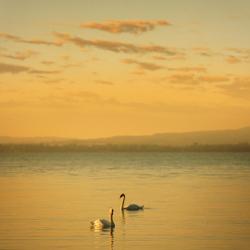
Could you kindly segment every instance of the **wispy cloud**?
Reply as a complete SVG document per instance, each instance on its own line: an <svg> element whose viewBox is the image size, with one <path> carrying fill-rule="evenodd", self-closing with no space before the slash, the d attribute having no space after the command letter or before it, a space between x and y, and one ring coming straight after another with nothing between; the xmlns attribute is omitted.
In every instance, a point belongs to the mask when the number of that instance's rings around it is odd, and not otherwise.
<svg viewBox="0 0 250 250"><path fill-rule="evenodd" d="M174 74L170 76L166 79L170 81L170 83L174 84L189 85L195 85L199 84L199 82L195 76L194 74Z"/></svg>
<svg viewBox="0 0 250 250"><path fill-rule="evenodd" d="M230 80L230 78L226 76L218 76L214 75L210 76L210 75L208 76L200 76L199 79L200 81L205 82L212 83L225 82Z"/></svg>
<svg viewBox="0 0 250 250"><path fill-rule="evenodd" d="M189 85L201 85L207 83L215 84L220 83L227 82L231 80L230 78L226 76L214 75L201 75L200 73L204 74L201 72L183 71L185 72L179 72L181 73L170 75L169 77L165 78L170 81L170 83L176 84Z"/></svg>
<svg viewBox="0 0 250 250"><path fill-rule="evenodd" d="M30 67L19 65L12 64L0 63L0 73L9 73L16 74L24 72L32 74L36 74L40 75L47 74L53 74L61 72L59 71L53 70L55 71L40 70L34 69Z"/></svg>
<svg viewBox="0 0 250 250"><path fill-rule="evenodd" d="M210 48L202 47L197 47L192 49L194 53L195 53L201 56L209 57L214 55L214 51L213 53Z"/></svg>
<svg viewBox="0 0 250 250"><path fill-rule="evenodd" d="M16 52L12 54L10 53L0 53L0 56L7 58L13 59L16 60L25 60L30 58L33 57L33 56L38 54L39 53L31 50L25 50L27 51L20 52Z"/></svg>
<svg viewBox="0 0 250 250"><path fill-rule="evenodd" d="M60 41L48 41L40 39L25 39L18 36L13 35L6 33L0 33L0 38L11 41L19 43L33 44L40 45L57 46L62 46L62 42Z"/></svg>
<svg viewBox="0 0 250 250"><path fill-rule="evenodd" d="M183 52L177 49L173 48L168 48L163 46L155 45L138 45L130 43L124 42L104 40L92 40L80 38L81 37L72 36L66 33L54 32L53 34L57 39L54 41L48 41L40 39L25 39L11 34L5 33L0 33L0 39L4 39L10 41L21 43L41 45L56 46L61 46L68 42L68 43L72 43L81 48L86 47L92 47L118 53L130 53L132 54L139 53L143 54L148 53L161 54L165 56L171 56L172 58L178 56L183 56ZM9 55L13 58L14 56ZM19 55L20 59L22 57Z"/></svg>
<svg viewBox="0 0 250 250"><path fill-rule="evenodd" d="M248 76L242 76L240 77L235 77L231 83L227 84L221 84L215 85L220 89L224 92L224 93L233 97L241 98L249 100L250 96L250 77Z"/></svg>
<svg viewBox="0 0 250 250"><path fill-rule="evenodd" d="M226 61L230 64L236 64L241 62L241 61L238 57L230 55L231 56L228 56L226 57Z"/></svg>
<svg viewBox="0 0 250 250"><path fill-rule="evenodd" d="M82 65L82 63L78 62L74 63L66 63L61 66L65 69L74 68L81 67Z"/></svg>
<svg viewBox="0 0 250 250"><path fill-rule="evenodd" d="M179 67L175 68L168 68L169 71L184 72L199 72L197 73L202 72L206 72L206 68L204 67Z"/></svg>
<svg viewBox="0 0 250 250"><path fill-rule="evenodd" d="M41 70L31 69L30 68L29 73L34 74L42 74L40 75L47 74L56 74L61 72L58 70Z"/></svg>
<svg viewBox="0 0 250 250"><path fill-rule="evenodd" d="M53 61L52 61L45 60L41 62L42 64L47 65L52 65L56 63Z"/></svg>
<svg viewBox="0 0 250 250"><path fill-rule="evenodd" d="M152 58L156 60L163 61L167 60L167 58L162 56L153 56Z"/></svg>
<svg viewBox="0 0 250 250"><path fill-rule="evenodd" d="M121 61L126 64L134 64L145 70L148 70L153 71L158 70L164 68L164 67L153 63L143 62L131 59L125 59Z"/></svg>
<svg viewBox="0 0 250 250"><path fill-rule="evenodd" d="M229 63L247 62L249 62L250 60L250 49L240 48L228 48L227 51L228 53L229 51L230 55L226 55L226 61Z"/></svg>
<svg viewBox="0 0 250 250"><path fill-rule="evenodd" d="M228 48L227 50L231 52L232 52L244 55L250 55L250 49L240 48Z"/></svg>
<svg viewBox="0 0 250 250"><path fill-rule="evenodd" d="M54 35L58 38L64 43L67 42L72 43L82 48L85 47L93 47L101 49L119 53L151 53L163 54L167 56L173 56L177 55L181 53L175 49L170 49L162 46L152 45L136 45L129 43L115 41L101 40L91 40L83 39L79 37L72 36L68 34L64 33L55 32Z"/></svg>
<svg viewBox="0 0 250 250"><path fill-rule="evenodd" d="M97 104L104 103L105 101L102 97L97 94L93 92L85 91L71 91L63 93L55 94L54 94L49 97L49 101L50 101L52 96L52 100L57 102L60 103L65 103L76 104L84 102L92 103Z"/></svg>
<svg viewBox="0 0 250 250"><path fill-rule="evenodd" d="M213 56L222 57L227 63L231 64L234 64L242 62L250 62L250 49L242 48L226 48L219 51L215 51L210 48L202 47L196 47L191 49L192 53L202 56L207 57L215 57Z"/></svg>
<svg viewBox="0 0 250 250"><path fill-rule="evenodd" d="M136 70L132 72L133 74L142 76L143 75L147 74L146 73L144 70L138 69L140 70Z"/></svg>
<svg viewBox="0 0 250 250"><path fill-rule="evenodd" d="M23 72L27 72L31 69L29 67L18 65L10 64L0 63L0 73L8 73L17 74Z"/></svg>
<svg viewBox="0 0 250 250"><path fill-rule="evenodd" d="M109 86L114 85L114 83L110 81L102 80L95 80L96 83L104 85L111 85Z"/></svg>
<svg viewBox="0 0 250 250"><path fill-rule="evenodd" d="M171 25L168 21L164 20L109 20L111 21L95 22L90 22L81 24L80 27L83 28L95 29L111 33L123 33L140 34L144 32L147 32L155 29L156 26L167 26Z"/></svg>

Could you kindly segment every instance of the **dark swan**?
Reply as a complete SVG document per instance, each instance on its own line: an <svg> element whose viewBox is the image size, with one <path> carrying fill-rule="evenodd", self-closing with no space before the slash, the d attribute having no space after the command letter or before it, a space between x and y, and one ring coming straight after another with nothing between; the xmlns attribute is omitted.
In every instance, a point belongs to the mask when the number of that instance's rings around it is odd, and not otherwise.
<svg viewBox="0 0 250 250"><path fill-rule="evenodd" d="M125 210L132 211L142 210L144 208L143 204L142 206L135 204L131 204L126 207L124 207L125 199L125 195L123 192L120 196L120 198L123 198L121 206L121 210Z"/></svg>

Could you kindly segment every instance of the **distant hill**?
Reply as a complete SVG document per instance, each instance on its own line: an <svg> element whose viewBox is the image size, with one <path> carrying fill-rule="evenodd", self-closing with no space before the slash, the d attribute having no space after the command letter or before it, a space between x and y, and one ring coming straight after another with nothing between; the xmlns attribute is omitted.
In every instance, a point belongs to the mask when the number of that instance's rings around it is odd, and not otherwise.
<svg viewBox="0 0 250 250"><path fill-rule="evenodd" d="M103 145L107 144L122 145L158 145L177 146L181 146L197 144L207 145L224 144L229 144L250 143L250 127L244 127L246 128L236 129L221 130L207 131L187 132L181 133L164 133L142 136L117 136L104 138L83 140L81 139L68 138L48 137L24 138L4 137L0 137L0 144L36 144L40 143L47 144L63 145L67 144L86 145Z"/></svg>
<svg viewBox="0 0 250 250"><path fill-rule="evenodd" d="M183 145L200 144L231 144L246 143L250 143L250 127L246 127L246 128L226 130L204 131L191 132L177 133L164 133L156 134L145 136L118 136L107 138L92 140L88 140L88 143L93 144L101 144L99 143L106 144L141 144L168 145L179 146Z"/></svg>

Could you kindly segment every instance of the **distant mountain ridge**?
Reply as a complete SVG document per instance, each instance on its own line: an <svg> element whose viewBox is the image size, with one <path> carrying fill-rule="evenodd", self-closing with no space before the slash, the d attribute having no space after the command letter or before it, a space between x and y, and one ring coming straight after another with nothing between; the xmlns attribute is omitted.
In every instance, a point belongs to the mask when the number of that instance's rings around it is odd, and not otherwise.
<svg viewBox="0 0 250 250"><path fill-rule="evenodd" d="M197 144L207 145L222 144L231 144L246 143L250 143L250 127L243 127L245 128L235 129L220 130L202 131L188 132L178 133L161 133L149 135L141 136L117 136L104 138L92 139L77 139L71 138L49 137L28 137L24 138L6 137L0 137L0 144L39 144L37 143L50 144L63 145L67 144L88 145L101 145L105 144L124 145L158 145L179 146Z"/></svg>

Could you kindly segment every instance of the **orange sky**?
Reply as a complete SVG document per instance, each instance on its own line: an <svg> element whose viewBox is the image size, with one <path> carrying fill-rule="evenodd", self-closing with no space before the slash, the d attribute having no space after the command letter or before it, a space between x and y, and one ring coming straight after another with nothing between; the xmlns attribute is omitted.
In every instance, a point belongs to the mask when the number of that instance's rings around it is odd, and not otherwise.
<svg viewBox="0 0 250 250"><path fill-rule="evenodd" d="M220 1L156 1L121 1L117 0L103 1L36 1L0 0L1 7L0 14L0 136L54 136L88 138L117 135L136 135L162 132L236 128L250 126L250 75L249 71L250 59L250 3L244 0Z"/></svg>

